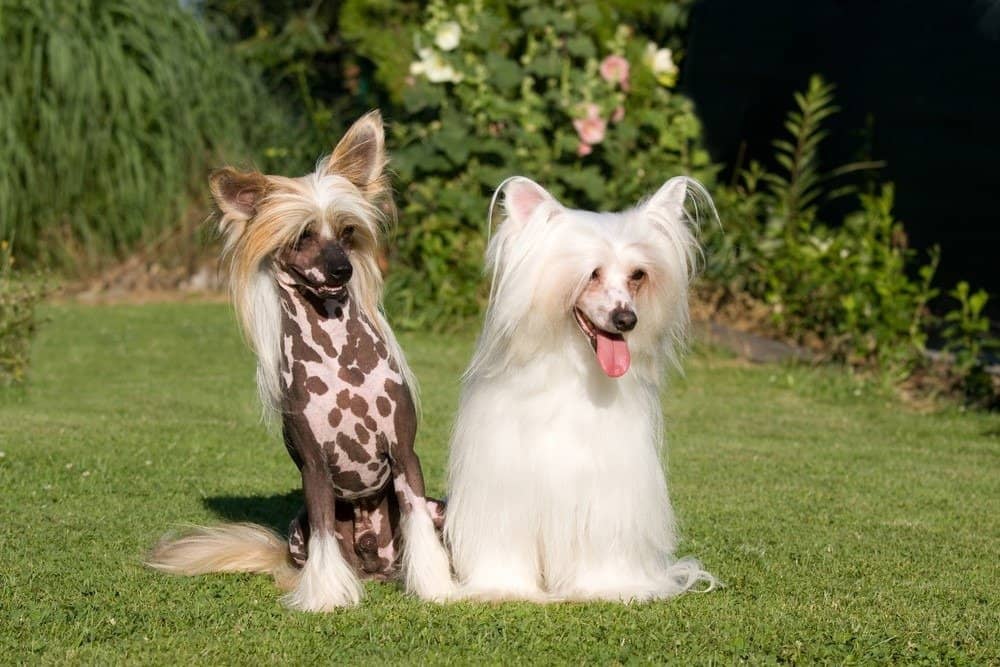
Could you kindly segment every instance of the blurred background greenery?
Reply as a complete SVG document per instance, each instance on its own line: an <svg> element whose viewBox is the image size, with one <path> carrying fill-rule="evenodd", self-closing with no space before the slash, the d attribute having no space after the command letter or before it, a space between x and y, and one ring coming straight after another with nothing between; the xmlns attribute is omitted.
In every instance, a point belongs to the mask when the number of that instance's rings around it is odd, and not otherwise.
<svg viewBox="0 0 1000 667"><path fill-rule="evenodd" d="M697 292L698 314L791 341L824 357L869 370L890 381L960 394L979 404L996 405L995 383L986 372L996 341L986 315L988 294L965 283L943 285L934 279L939 253L913 250L893 212L895 189L880 178L878 155L866 155L845 164L824 164L826 131L838 110L836 89L817 75L786 100L785 126L769 139L767 158L713 162L685 74L692 0L596 2L316 0L0 0L0 260L0 341L28 337L41 270L73 288L140 254L191 268L214 253L205 174L224 163L276 173L305 174L356 117L378 106L387 118L400 220L389 251L387 309L399 328L444 329L464 327L480 313L486 295L481 273L487 203L494 187L509 174L528 174L577 207L614 210L629 206L673 175L688 174L704 182L716 198L722 225L704 220L701 230L707 260ZM27 347L12 344L0 375L22 378ZM929 342L943 354L927 356Z"/></svg>

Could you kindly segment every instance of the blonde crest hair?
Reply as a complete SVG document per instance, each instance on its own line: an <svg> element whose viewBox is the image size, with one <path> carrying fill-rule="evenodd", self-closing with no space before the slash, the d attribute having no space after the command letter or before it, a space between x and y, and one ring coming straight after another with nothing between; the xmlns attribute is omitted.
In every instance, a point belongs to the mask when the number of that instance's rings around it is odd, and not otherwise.
<svg viewBox="0 0 1000 667"><path fill-rule="evenodd" d="M222 264L241 329L258 360L257 377L258 391L267 416L280 412L281 397L280 372L281 311L278 289L274 275L274 253L294 242L310 226L335 232L349 223L355 230L349 254L354 273L348 285L350 297L384 340L418 404L416 382L382 310L383 279L377 261L377 250L396 217L389 184L382 121L378 110L363 116L348 130L330 155L318 161L315 171L299 178L265 175L256 171L243 172L227 167L214 172L210 179L211 191L219 209L218 228L224 239Z"/></svg>

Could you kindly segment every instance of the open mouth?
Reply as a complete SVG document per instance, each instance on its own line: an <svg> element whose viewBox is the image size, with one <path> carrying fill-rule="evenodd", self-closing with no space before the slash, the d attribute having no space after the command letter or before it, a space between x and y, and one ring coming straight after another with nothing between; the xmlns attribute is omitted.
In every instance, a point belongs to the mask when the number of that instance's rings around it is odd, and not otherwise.
<svg viewBox="0 0 1000 667"><path fill-rule="evenodd" d="M288 268L291 274L294 275L299 286L311 292L320 298L329 299L341 299L347 295L347 283L337 285L315 284L312 279L296 267L292 266Z"/></svg>
<svg viewBox="0 0 1000 667"><path fill-rule="evenodd" d="M578 308L574 308L574 315L581 330L588 338L595 352L598 361L602 369L609 377L616 378L625 374L630 366L630 354L627 342L621 334L609 332L599 328Z"/></svg>
<svg viewBox="0 0 1000 667"><path fill-rule="evenodd" d="M310 288L316 295L326 299L340 299L346 296L347 292L347 285L331 286L311 286Z"/></svg>

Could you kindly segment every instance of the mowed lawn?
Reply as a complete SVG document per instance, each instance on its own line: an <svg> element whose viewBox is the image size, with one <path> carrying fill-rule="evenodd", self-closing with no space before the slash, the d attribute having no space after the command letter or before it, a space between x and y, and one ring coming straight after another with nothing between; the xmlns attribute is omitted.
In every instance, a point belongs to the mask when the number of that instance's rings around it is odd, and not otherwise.
<svg viewBox="0 0 1000 667"><path fill-rule="evenodd" d="M680 553L695 555L727 585L723 590L653 604L433 605L408 598L392 586L371 584L360 607L322 616L283 609L270 579L244 574L175 579L141 567L142 554L162 532L179 524L252 519L283 530L300 502L297 474L277 436L259 424L250 359L226 305L201 303L134 306L59 306L46 308L47 321L35 347L31 386L25 395L4 394L0 407L0 663L307 664L352 663L601 663L936 662L994 664L1000 659L1000 417L951 411L923 415L835 371L751 366L718 353L696 352L667 393L670 485L684 535ZM424 418L417 444L432 493L443 493L447 438L473 336L404 335L401 339L423 387Z"/></svg>

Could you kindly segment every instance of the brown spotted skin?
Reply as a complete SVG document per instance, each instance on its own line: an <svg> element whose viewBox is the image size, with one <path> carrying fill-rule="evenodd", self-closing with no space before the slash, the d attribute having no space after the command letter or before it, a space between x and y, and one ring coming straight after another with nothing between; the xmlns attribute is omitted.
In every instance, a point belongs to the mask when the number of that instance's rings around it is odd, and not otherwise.
<svg viewBox="0 0 1000 667"><path fill-rule="evenodd" d="M362 578L382 580L396 577L398 569L400 514L410 510L412 499L425 496L420 463L413 449L417 420L412 398L399 369L377 331L343 291L338 295L321 297L306 289L279 279L282 313L282 409L285 446L302 474L306 505L289 528L290 557L300 566L306 562L309 532L320 528L337 536L344 556ZM442 501L428 500L436 526L441 526L444 508Z"/></svg>

